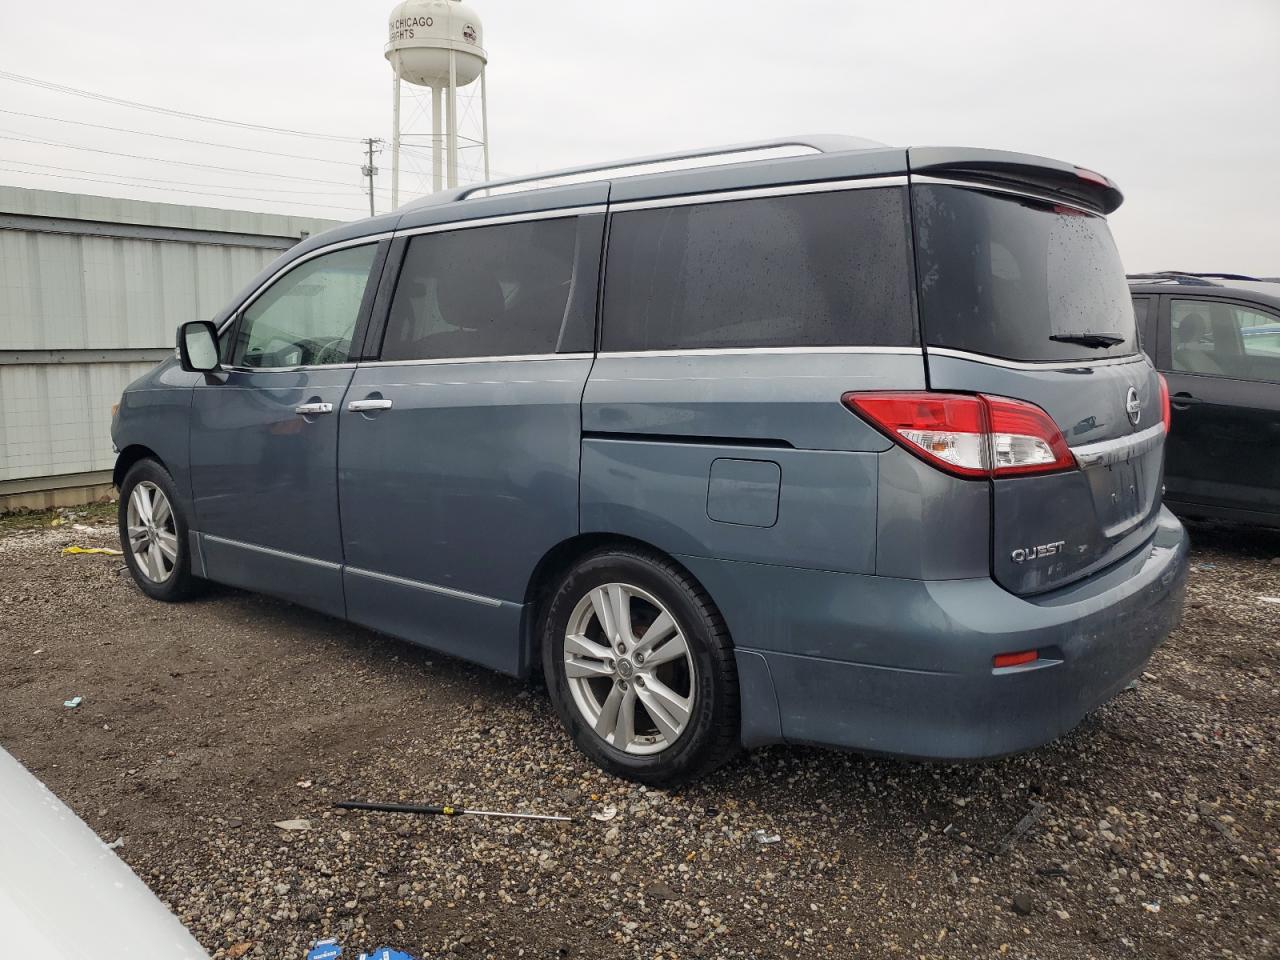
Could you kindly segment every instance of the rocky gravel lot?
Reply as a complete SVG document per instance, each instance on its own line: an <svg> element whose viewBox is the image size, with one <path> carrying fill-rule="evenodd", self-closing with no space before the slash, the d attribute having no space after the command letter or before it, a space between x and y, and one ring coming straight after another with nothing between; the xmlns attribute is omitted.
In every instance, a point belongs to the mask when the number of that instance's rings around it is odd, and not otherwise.
<svg viewBox="0 0 1280 960"><path fill-rule="evenodd" d="M300 958L318 937L338 936L350 958L384 944L427 958L801 957L1260 958L1280 956L1280 607L1261 598L1280 598L1280 534L1198 526L1185 623L1156 655L1144 679L1062 741L1034 753L982 765L929 765L781 747L742 757L706 782L676 793L647 790L604 776L567 745L544 694L528 686L272 600L220 588L183 607L149 602L132 586L118 557L61 555L65 545L114 545L113 528L70 516L65 524L0 534L0 743L36 773L107 841L124 838L120 853L216 957ZM330 803L351 797L572 814L573 824L340 813ZM986 853L1037 803L1044 815L1002 854ZM304 818L310 829L289 831L272 824ZM606 823L589 818L610 806L618 812Z"/></svg>

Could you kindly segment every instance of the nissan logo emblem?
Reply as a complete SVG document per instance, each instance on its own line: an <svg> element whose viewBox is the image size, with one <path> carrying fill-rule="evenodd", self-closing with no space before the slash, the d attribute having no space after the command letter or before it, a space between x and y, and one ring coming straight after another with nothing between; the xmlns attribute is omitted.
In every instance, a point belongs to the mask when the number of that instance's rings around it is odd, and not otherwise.
<svg viewBox="0 0 1280 960"><path fill-rule="evenodd" d="M1141 406L1136 389L1131 386L1128 390L1126 400L1125 407L1129 420L1134 427L1137 427L1141 418Z"/></svg>

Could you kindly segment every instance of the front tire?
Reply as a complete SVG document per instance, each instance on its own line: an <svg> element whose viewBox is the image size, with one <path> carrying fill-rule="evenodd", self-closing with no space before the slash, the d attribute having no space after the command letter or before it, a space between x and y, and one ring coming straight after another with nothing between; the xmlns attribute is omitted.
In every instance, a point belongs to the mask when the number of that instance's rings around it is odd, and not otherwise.
<svg viewBox="0 0 1280 960"><path fill-rule="evenodd" d="M142 591L153 599L169 602L185 600L198 593L203 582L192 575L187 521L180 507L175 484L166 469L153 459L143 459L131 466L121 484L118 517L119 534L127 565L135 582Z"/></svg>
<svg viewBox="0 0 1280 960"><path fill-rule="evenodd" d="M578 747L606 771L621 777L656 786L672 786L702 777L735 755L738 748L740 718L736 669L730 637L720 614L703 589L678 565L654 553L627 548L610 548L587 555L563 578L544 611L541 633L544 677L559 717Z"/></svg>

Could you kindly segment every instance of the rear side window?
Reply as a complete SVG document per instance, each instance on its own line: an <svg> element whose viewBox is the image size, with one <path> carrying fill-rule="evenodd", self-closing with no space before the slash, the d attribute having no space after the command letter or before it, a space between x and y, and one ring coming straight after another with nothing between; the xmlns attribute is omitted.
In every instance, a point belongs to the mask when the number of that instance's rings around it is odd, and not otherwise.
<svg viewBox="0 0 1280 960"><path fill-rule="evenodd" d="M391 305L380 357L387 361L511 356L591 350L594 307L602 216L556 218L416 235L409 242Z"/></svg>
<svg viewBox="0 0 1280 960"><path fill-rule="evenodd" d="M921 318L927 344L1021 361L1081 360L1133 354L1137 349L1135 315L1121 261L1105 221L1070 207L958 187L918 185L912 188Z"/></svg>
<svg viewBox="0 0 1280 960"><path fill-rule="evenodd" d="M876 188L849 191L726 201L614 213L609 236L601 349L607 351L851 345L894 346L917 344L912 298L905 188Z"/></svg>

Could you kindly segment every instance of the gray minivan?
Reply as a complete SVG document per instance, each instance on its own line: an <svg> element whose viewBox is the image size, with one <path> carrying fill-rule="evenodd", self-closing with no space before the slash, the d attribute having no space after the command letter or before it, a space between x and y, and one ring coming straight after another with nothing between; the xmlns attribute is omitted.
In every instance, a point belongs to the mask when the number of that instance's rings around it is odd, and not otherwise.
<svg viewBox="0 0 1280 960"><path fill-rule="evenodd" d="M542 674L561 720L580 748L613 774L669 785L706 773L741 747L795 741L924 758L979 758L1032 748L1063 733L1129 683L1179 618L1185 582L1187 535L1160 501L1168 395L1137 343L1126 279L1104 219L1122 200L1105 176L1048 159L976 149L892 148L851 138L815 137L708 150L457 189L304 241L267 268L216 318L179 327L179 355L126 388L113 428L122 538L132 576L151 598L178 601L206 579L266 593L520 677Z"/></svg>

